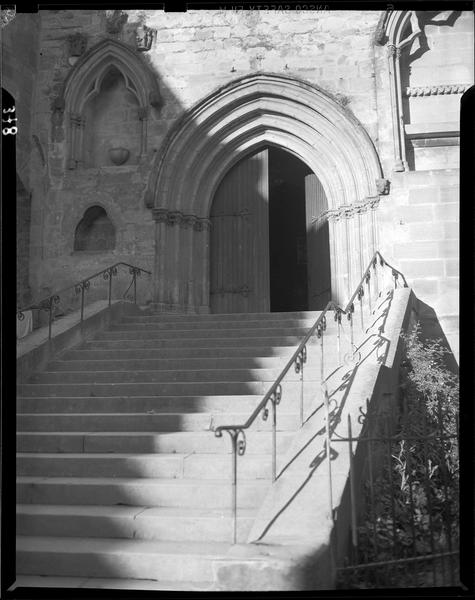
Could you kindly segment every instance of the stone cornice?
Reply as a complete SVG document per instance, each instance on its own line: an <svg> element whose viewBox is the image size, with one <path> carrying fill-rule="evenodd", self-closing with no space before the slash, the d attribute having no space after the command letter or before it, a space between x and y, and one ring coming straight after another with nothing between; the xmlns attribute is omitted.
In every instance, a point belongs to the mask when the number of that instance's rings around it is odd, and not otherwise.
<svg viewBox="0 0 475 600"><path fill-rule="evenodd" d="M370 210L374 210L378 205L380 201L379 195L374 197L368 197L362 202L349 205L343 205L339 207L325 211L312 221L315 223L325 219L337 221L343 218L351 218L356 215L365 213Z"/></svg>
<svg viewBox="0 0 475 600"><path fill-rule="evenodd" d="M196 231L202 231L206 229L210 229L211 222L208 218L200 217L190 214L185 214L178 211L173 211L163 208L152 208L152 215L154 220L159 223L164 223L169 226L173 226L177 225L182 228L187 229L192 228Z"/></svg>
<svg viewBox="0 0 475 600"><path fill-rule="evenodd" d="M410 97L455 94L462 94L471 87L471 84L463 83L465 84L445 84L411 87L406 87L404 91L405 96Z"/></svg>

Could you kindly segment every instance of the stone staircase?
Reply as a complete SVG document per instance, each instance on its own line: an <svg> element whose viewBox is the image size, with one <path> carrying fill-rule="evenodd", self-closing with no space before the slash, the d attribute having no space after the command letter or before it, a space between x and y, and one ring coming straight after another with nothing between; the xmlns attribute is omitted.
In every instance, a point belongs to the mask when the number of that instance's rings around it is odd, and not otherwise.
<svg viewBox="0 0 475 600"><path fill-rule="evenodd" d="M228 436L216 438L211 430L219 424L244 423L320 313L313 312L187 316L142 314L126 317L78 348L64 353L18 388L17 445L17 585L38 586L125 587L179 590L214 589L213 560L226 555L231 547L231 445ZM258 510L270 486L271 458L270 422L259 418L247 433L247 452L239 458L238 515L238 542L245 543ZM278 451L285 452L299 426L300 378L292 368L284 382L278 422ZM307 395L318 388L317 367L305 383ZM331 345L327 344L327 370L337 363ZM335 325L329 321L326 337Z"/></svg>

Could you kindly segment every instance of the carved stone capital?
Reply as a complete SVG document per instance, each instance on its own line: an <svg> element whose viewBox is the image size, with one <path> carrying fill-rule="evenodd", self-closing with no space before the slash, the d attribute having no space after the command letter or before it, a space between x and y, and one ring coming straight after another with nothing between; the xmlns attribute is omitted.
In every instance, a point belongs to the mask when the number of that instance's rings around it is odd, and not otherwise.
<svg viewBox="0 0 475 600"><path fill-rule="evenodd" d="M453 94L462 94L470 88L471 84L464 83L466 84L446 84L411 87L406 87L404 91L405 96L410 97Z"/></svg>
<svg viewBox="0 0 475 600"><path fill-rule="evenodd" d="M378 205L380 200L379 196L375 196L366 198L361 202L350 205L343 205L334 209L330 209L326 211L316 219L314 221L318 221L324 218L333 221L338 221L342 219L349 219L357 215L366 213L367 211L375 209Z"/></svg>
<svg viewBox="0 0 475 600"><path fill-rule="evenodd" d="M16 11L15 6L14 6L1 10L1 25L2 29L6 26L14 19L16 15Z"/></svg>
<svg viewBox="0 0 475 600"><path fill-rule="evenodd" d="M394 56L396 53L396 46L393 44L388 44L387 47L387 56L390 57Z"/></svg>
<svg viewBox="0 0 475 600"><path fill-rule="evenodd" d="M148 117L148 107L140 107L137 109L138 119L141 120L146 120Z"/></svg>
<svg viewBox="0 0 475 600"><path fill-rule="evenodd" d="M177 211L172 211L168 213L168 215L167 224L171 226L177 225L181 225L184 216L181 212Z"/></svg>
<svg viewBox="0 0 475 600"><path fill-rule="evenodd" d="M194 215L183 215L182 224L182 226L186 229L194 228L194 226L198 218Z"/></svg>
<svg viewBox="0 0 475 600"><path fill-rule="evenodd" d="M390 182L388 179L380 178L376 180L376 185L377 193L380 195L385 195L389 194L390 186Z"/></svg>
<svg viewBox="0 0 475 600"><path fill-rule="evenodd" d="M157 31L144 25L140 25L136 31L136 40L137 50L142 51L149 51L156 36Z"/></svg>
<svg viewBox="0 0 475 600"><path fill-rule="evenodd" d="M72 126L79 127L83 126L85 122L84 118L78 113L71 113L70 116L70 122Z"/></svg>

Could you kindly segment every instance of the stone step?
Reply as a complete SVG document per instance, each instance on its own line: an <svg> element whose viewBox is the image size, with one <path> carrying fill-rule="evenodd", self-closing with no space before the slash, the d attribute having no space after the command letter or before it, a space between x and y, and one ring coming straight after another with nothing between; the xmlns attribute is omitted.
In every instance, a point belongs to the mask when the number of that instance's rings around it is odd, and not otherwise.
<svg viewBox="0 0 475 600"><path fill-rule="evenodd" d="M109 453L147 453L160 452L169 453L180 452L185 453L194 452L218 454L217 453L231 454L231 445L229 434L217 439L212 432L171 432L157 433L128 431L123 433L111 432L17 432L17 452L33 453L84 452ZM272 447L272 440L269 431L246 431L246 437L247 443L245 455L269 453ZM277 438L277 450L280 455L287 450L294 434L293 432L280 432Z"/></svg>
<svg viewBox="0 0 475 600"><path fill-rule="evenodd" d="M159 414L139 413L50 413L46 414L36 413L31 414L25 413L17 416L17 430L22 432L31 431L48 431L55 432L78 431L100 432L145 431L157 432L166 431L208 431L213 435L212 429L217 426L231 423L245 424L251 413L163 413ZM285 412L282 408L278 411L277 426L278 431L293 431L299 426L297 414ZM251 426L252 430L270 431L271 426L270 419L264 420L258 417Z"/></svg>
<svg viewBox="0 0 475 600"><path fill-rule="evenodd" d="M227 542L232 539L232 522L230 509L210 509L188 508L128 506L34 505L23 504L17 506L17 535L26 536L42 536L108 538L123 538L145 540L201 541L216 541ZM246 539L256 514L256 509L241 509L238 514L237 525L238 540Z"/></svg>
<svg viewBox="0 0 475 600"><path fill-rule="evenodd" d="M308 331L309 327L297 328L292 328L278 327L274 328L244 329L239 328L219 329L210 328L205 330L185 329L172 329L164 331L147 328L141 331L135 329L129 330L121 330L118 326L110 329L98 332L93 341L118 340L158 340L166 342L177 340L183 341L190 340L213 340L218 343L222 339L256 339L265 340L268 338L283 338L295 336L302 340L306 335ZM329 326L326 331L326 335L331 335L334 330Z"/></svg>
<svg viewBox="0 0 475 600"><path fill-rule="evenodd" d="M220 313L196 315L182 314L175 314L155 312L150 312L142 315L124 316L122 320L126 323L128 322L135 323L146 322L149 320L158 320L161 322L174 323L178 325L184 323L195 323L202 322L212 324L215 322L227 321L240 324L247 321L285 320L288 319L305 319L316 320L320 315L322 311L293 311L291 312L270 312L248 313Z"/></svg>
<svg viewBox="0 0 475 600"><path fill-rule="evenodd" d="M132 370L122 371L118 370L102 371L45 371L31 376L29 380L31 384L38 383L42 384L67 383L150 383L155 382L159 383L212 382L240 382L259 381L271 383L275 381L282 372L282 368L278 369L251 368L244 369L160 370ZM306 369L305 375L308 381L319 380L318 368ZM286 381L296 381L301 377L291 368L286 375ZM334 361L327 361L328 368L336 366Z"/></svg>
<svg viewBox="0 0 475 600"><path fill-rule="evenodd" d="M112 412L125 413L129 412L133 413L206 412L251 412L259 403L263 396L259 395L189 396L141 396L65 397L17 397L17 413L95 413L107 413Z"/></svg>
<svg viewBox="0 0 475 600"><path fill-rule="evenodd" d="M200 330L200 331L232 328L236 329L237 324L240 330L254 329L259 330L271 328L300 328L309 329L316 323L316 318L272 319L264 319L242 320L238 322L233 320L192 321L165 322L159 318L151 318L146 319L140 318L134 321L124 320L118 323L113 324L110 329L116 331L155 331ZM331 320L327 319L327 326Z"/></svg>
<svg viewBox="0 0 475 600"><path fill-rule="evenodd" d="M179 542L148 540L133 540L106 538L101 539L81 538L17 536L17 574L43 575L159 579L171 581L209 581L213 580L212 563L213 559L223 557L229 550L231 544L223 542Z"/></svg>
<svg viewBox="0 0 475 600"><path fill-rule="evenodd" d="M284 366L286 361L281 357L277 356L265 357L254 357L233 358L220 357L208 358L167 358L156 359L150 358L136 359L104 359L100 360L68 359L57 360L49 363L47 368L48 372L81 371L137 371L160 370L181 370L188 369L192 370L243 369L280 369Z"/></svg>
<svg viewBox="0 0 475 600"><path fill-rule="evenodd" d="M18 476L17 481L17 502L21 504L101 505L152 506L157 507L161 506L222 509L231 507L231 482L220 477L218 480L167 479L131 478L71 478ZM267 480L244 480L237 486L237 496L238 506L244 508L255 508L260 505L270 484Z"/></svg>
<svg viewBox="0 0 475 600"><path fill-rule="evenodd" d="M252 359L258 357L290 357L296 349L288 345L280 346L267 346L213 347L152 348L143 349L117 346L112 349L96 349L93 343L88 343L88 349L80 348L64 352L61 356L63 361L84 360L141 360L145 359L160 360L168 360L177 359L181 361L185 359L224 359L241 358Z"/></svg>
<svg viewBox="0 0 475 600"><path fill-rule="evenodd" d="M145 383L141 382L133 383L50 383L20 384L17 388L17 394L21 397L71 397L136 396L140 397L147 396L188 396L192 395L209 396L215 395L220 396L265 395L272 383L259 381L229 382L223 381L221 382L193 382ZM283 394L293 397L300 392L300 381L289 381L283 380L282 385ZM319 393L320 389L318 382L304 381L306 393L312 392Z"/></svg>
<svg viewBox="0 0 475 600"><path fill-rule="evenodd" d="M209 480L221 478L225 480L231 478L232 473L230 456L223 454L186 454L182 453L136 454L72 453L17 453L16 470L18 476L51 477L108 477L131 478L185 478ZM240 481L244 479L270 479L272 466L270 454L249 454L239 458L239 475Z"/></svg>
<svg viewBox="0 0 475 600"><path fill-rule="evenodd" d="M291 335L293 336L263 337L222 337L204 338L200 337L192 338L162 338L150 339L146 338L128 339L123 338L115 339L106 339L99 337L84 344L83 349L88 350L92 349L99 350L110 350L126 348L129 349L151 349L156 350L172 348L193 348L200 349L210 348L214 349L217 354L220 354L219 348L257 347L268 346L293 346L297 348L304 336L300 335ZM309 344L317 344L316 338L312 338Z"/></svg>
<svg viewBox="0 0 475 600"><path fill-rule="evenodd" d="M17 587L53 588L76 589L74 588L89 589L149 590L172 591L185 591L200 592L213 591L215 585L210 581L195 582L187 581L173 581L140 579L83 577L29 576L31 575L18 575L15 582ZM73 596L73 592L67 595Z"/></svg>

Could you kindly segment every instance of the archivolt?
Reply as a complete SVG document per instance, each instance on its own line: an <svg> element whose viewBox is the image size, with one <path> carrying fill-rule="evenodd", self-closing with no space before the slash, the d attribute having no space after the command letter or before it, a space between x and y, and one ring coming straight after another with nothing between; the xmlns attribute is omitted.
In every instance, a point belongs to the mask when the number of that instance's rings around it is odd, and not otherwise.
<svg viewBox="0 0 475 600"><path fill-rule="evenodd" d="M361 202L364 198L377 196L376 180L382 177L380 163L372 141L359 121L327 93L316 86L286 76L260 73L236 80L211 94L184 115L169 134L156 161L149 187L156 208L163 208L206 217L209 213L214 193L226 171L243 156L262 145L276 145L290 151L306 163L319 178L325 190L330 208Z"/></svg>

